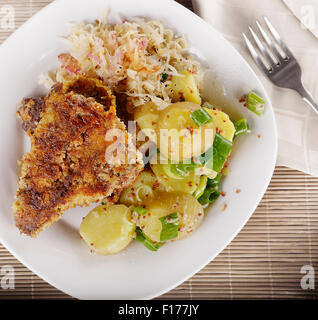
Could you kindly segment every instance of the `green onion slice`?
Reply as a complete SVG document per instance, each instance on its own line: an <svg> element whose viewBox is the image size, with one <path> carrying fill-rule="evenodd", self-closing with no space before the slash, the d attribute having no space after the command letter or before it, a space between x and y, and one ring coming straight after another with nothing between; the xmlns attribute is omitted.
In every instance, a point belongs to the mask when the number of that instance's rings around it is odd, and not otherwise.
<svg viewBox="0 0 318 320"><path fill-rule="evenodd" d="M211 170L214 171L213 168L213 156L209 159L210 160L205 163L205 167L206 167Z"/></svg>
<svg viewBox="0 0 318 320"><path fill-rule="evenodd" d="M201 165L192 161L191 163L187 163L169 164L162 164L163 169L166 174L170 177L176 179L182 179L186 177L191 172L195 171L196 168L201 167Z"/></svg>
<svg viewBox="0 0 318 320"><path fill-rule="evenodd" d="M209 187L205 189L204 192L198 200L201 205L204 205L213 203L217 200L220 195L220 192L213 188Z"/></svg>
<svg viewBox="0 0 318 320"><path fill-rule="evenodd" d="M134 208L134 212L135 212L143 216L147 215L148 214L148 210L142 207L143 206L139 206Z"/></svg>
<svg viewBox="0 0 318 320"><path fill-rule="evenodd" d="M216 172L220 172L224 165L224 164L232 149L232 142L224 138L219 134L216 133L213 144L213 146L200 156L197 159L200 163L204 165L208 168L213 170Z"/></svg>
<svg viewBox="0 0 318 320"><path fill-rule="evenodd" d="M136 240L141 243L150 250L152 251L156 251L164 244L160 243L156 243L149 239L142 231L138 226L136 229Z"/></svg>
<svg viewBox="0 0 318 320"><path fill-rule="evenodd" d="M207 183L207 187L211 187L218 188L218 186L219 186L222 175L219 172L216 177L213 179L208 179Z"/></svg>
<svg viewBox="0 0 318 320"><path fill-rule="evenodd" d="M162 229L160 235L160 241L162 242L170 240L177 238L178 234L179 224L180 226L180 221L179 217L177 213L173 213L159 219L161 221L162 225Z"/></svg>
<svg viewBox="0 0 318 320"><path fill-rule="evenodd" d="M213 146L209 148L206 152L202 154L198 157L197 158L197 159L201 164L206 165L207 163L211 163L211 159L213 164Z"/></svg>
<svg viewBox="0 0 318 320"><path fill-rule="evenodd" d="M216 152L214 153L213 162L213 170L217 172L220 172L222 169L225 163L226 159L226 158Z"/></svg>
<svg viewBox="0 0 318 320"><path fill-rule="evenodd" d="M230 153L232 149L232 142L222 137L220 134L216 133L215 138L213 144L213 148L221 155L226 158L227 158Z"/></svg>
<svg viewBox="0 0 318 320"><path fill-rule="evenodd" d="M170 164L161 164L163 170L168 177L175 179L184 179L187 175L187 173L179 169L180 168L176 166L178 165Z"/></svg>
<svg viewBox="0 0 318 320"><path fill-rule="evenodd" d="M199 184L196 190L193 194L193 197L197 199L201 197L202 196L207 185L208 178L206 177L208 176L202 176L201 175Z"/></svg>
<svg viewBox="0 0 318 320"><path fill-rule="evenodd" d="M187 163L171 164L171 171L176 174L182 177L184 177L188 175L188 173L195 171L196 168L200 167L200 164L197 164L193 162L191 163Z"/></svg>
<svg viewBox="0 0 318 320"><path fill-rule="evenodd" d="M235 137L251 132L250 131L249 126L247 121L246 118L243 118L239 120L234 124L236 132L235 130L234 138Z"/></svg>
<svg viewBox="0 0 318 320"><path fill-rule="evenodd" d="M195 122L198 127L200 127L203 125L208 123L212 121L212 118L208 112L204 110L205 109L201 107L201 108L195 111L190 115L191 119Z"/></svg>
<svg viewBox="0 0 318 320"><path fill-rule="evenodd" d="M232 142L224 138L220 135L216 133L213 145L213 170L217 172L220 172L224 165L224 164L232 149Z"/></svg>
<svg viewBox="0 0 318 320"><path fill-rule="evenodd" d="M265 100L254 92L252 91L250 91L247 96L246 105L247 103L247 108L259 116L261 116L263 112L264 108Z"/></svg>

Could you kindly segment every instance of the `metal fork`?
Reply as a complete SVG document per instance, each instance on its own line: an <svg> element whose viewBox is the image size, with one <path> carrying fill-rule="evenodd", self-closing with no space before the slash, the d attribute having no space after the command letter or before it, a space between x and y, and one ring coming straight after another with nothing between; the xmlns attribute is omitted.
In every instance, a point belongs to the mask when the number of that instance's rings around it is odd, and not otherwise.
<svg viewBox="0 0 318 320"><path fill-rule="evenodd" d="M256 43L260 52L262 53L265 64L252 44L244 33L243 34L244 39L251 54L256 63L271 82L278 87L287 88L297 91L302 98L312 107L314 111L318 114L318 104L314 101L312 96L304 87L301 80L301 74L302 72L300 66L290 50L283 41L276 30L270 22L267 17L263 16L265 22L276 44L272 41L271 37L267 34L258 21L256 21L257 26L270 51L266 49L257 35L249 25L250 32ZM282 55L278 50L276 46L277 45L283 53Z"/></svg>

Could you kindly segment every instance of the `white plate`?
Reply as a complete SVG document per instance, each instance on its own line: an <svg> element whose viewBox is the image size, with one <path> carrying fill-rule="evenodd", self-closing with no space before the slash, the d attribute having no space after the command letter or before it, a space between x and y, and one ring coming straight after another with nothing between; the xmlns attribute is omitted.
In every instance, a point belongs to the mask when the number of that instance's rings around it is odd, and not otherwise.
<svg viewBox="0 0 318 320"><path fill-rule="evenodd" d="M22 98L44 92L38 84L39 73L57 66L57 55L67 50L59 38L68 34L67 22L91 21L100 17L107 1L103 0L59 0L52 3L33 17L9 38L0 48L0 95L1 99L0 118L0 144L1 148L0 167L1 178L0 191L0 240L18 259L35 273L54 286L72 296L83 299L143 299L155 297L177 286L198 271L222 251L241 229L256 208L264 193L272 176L276 158L277 139L273 110L266 92L254 73L248 65L229 43L206 23L190 11L171 0L110 0L110 11L113 18L119 13L123 18L131 18L137 16L160 20L180 34L184 33L190 42L194 52L209 63L220 83L224 84L227 94L227 99L222 99L216 103L233 101L232 112L247 116L252 126L253 134L239 138L236 142L230 166L231 170L223 185L226 197L221 199L208 211L204 221L198 230L187 239L166 245L156 253L149 251L138 243L134 243L126 250L120 254L106 257L91 255L87 247L79 237L78 228L82 217L88 212L89 208L69 210L59 222L45 231L36 240L20 235L15 226L11 207L16 188L18 170L17 161L27 149L27 140L15 115L19 102ZM236 102L237 98L249 89L256 89L267 101L263 117L256 117ZM218 89L211 81L206 94L214 96ZM228 206L224 213L220 207L226 202ZM241 189L240 195L235 192L236 188Z"/></svg>

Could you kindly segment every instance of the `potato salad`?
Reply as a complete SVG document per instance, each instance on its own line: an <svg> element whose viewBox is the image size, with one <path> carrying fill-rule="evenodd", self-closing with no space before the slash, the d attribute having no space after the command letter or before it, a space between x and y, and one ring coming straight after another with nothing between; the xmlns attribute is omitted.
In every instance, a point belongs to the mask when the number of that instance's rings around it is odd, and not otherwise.
<svg viewBox="0 0 318 320"><path fill-rule="evenodd" d="M172 77L171 85L174 92L174 102L163 109L159 109L153 102L149 102L135 109L134 116L138 130L144 134L156 147L145 168L133 185L122 191L117 204L108 207L102 204L90 212L81 224L80 234L95 253L105 255L117 253L124 249L134 240L138 241L151 251L156 251L168 242L181 240L189 236L196 231L204 219L205 208L216 201L222 193L220 185L222 177L226 175L227 162L231 153L233 143L238 136L249 132L249 126L245 118L233 123L228 115L212 104L202 101L197 85L190 73L184 72L184 76ZM163 139L165 132L169 133L170 139Z"/></svg>

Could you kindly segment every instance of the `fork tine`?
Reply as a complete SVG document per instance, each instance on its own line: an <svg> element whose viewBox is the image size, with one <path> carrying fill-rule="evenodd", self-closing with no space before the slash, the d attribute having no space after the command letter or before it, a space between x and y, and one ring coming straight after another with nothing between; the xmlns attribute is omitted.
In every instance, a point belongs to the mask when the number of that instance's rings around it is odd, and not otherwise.
<svg viewBox="0 0 318 320"><path fill-rule="evenodd" d="M280 46L283 51L284 51L288 58L289 57L293 57L293 55L285 43L284 43L276 29L274 27L266 16L263 16L264 19L267 26L274 38Z"/></svg>
<svg viewBox="0 0 318 320"><path fill-rule="evenodd" d="M251 43L247 37L244 32L242 34L248 48L252 56L255 61L263 71L266 74L268 74L269 71L259 56Z"/></svg>
<svg viewBox="0 0 318 320"><path fill-rule="evenodd" d="M249 25L249 29L255 41L263 55L266 57L267 61L270 65L273 69L274 68L276 64L275 62L270 55L263 45L258 37L251 27Z"/></svg>
<svg viewBox="0 0 318 320"><path fill-rule="evenodd" d="M278 61L280 61L284 59L278 51L275 46L271 39L269 37L264 30L258 21L256 21L257 26L261 33L268 46L269 46L276 57L277 57Z"/></svg>

